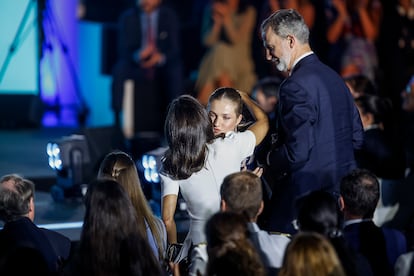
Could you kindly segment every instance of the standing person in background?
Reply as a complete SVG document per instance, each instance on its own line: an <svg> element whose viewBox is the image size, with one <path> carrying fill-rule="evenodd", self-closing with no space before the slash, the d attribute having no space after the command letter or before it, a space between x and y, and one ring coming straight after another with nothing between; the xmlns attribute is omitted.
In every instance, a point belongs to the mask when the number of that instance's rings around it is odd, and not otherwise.
<svg viewBox="0 0 414 276"><path fill-rule="evenodd" d="M389 128L393 126L387 124L388 120L392 115L391 112L392 111L391 100L373 95L364 95L355 99L356 104L359 111L364 130L364 140L362 148L356 152L357 167L367 169L382 179L396 180L400 180L404 178L406 165L404 151L400 144L393 141Z"/></svg>
<svg viewBox="0 0 414 276"><path fill-rule="evenodd" d="M279 89L281 84L285 77L280 76L268 77L259 80L255 85L252 92L252 98L255 99L262 108L267 113L269 120L269 130L263 142L255 149L254 160L258 166L263 168L262 180L263 190L264 209L258 220L258 224L262 226L267 224L271 206L269 206L272 193L272 188L275 183L276 178L271 169L267 164L267 154L272 147L272 145L277 139L277 116L279 116L278 104L279 96Z"/></svg>
<svg viewBox="0 0 414 276"><path fill-rule="evenodd" d="M156 258L162 263L165 259L165 253L167 245L166 238L166 231L165 226L161 219L160 219L154 215L149 205L142 189L135 163L129 155L124 152L119 151L115 151L107 154L102 162L101 162L98 174L98 178L109 178L115 180L125 189L129 196L136 212L138 223L138 228L142 236L147 239L151 247Z"/></svg>
<svg viewBox="0 0 414 276"><path fill-rule="evenodd" d="M377 80L378 62L377 50L375 43L378 37L382 18L382 6L380 0L332 0L331 5L327 9L327 18L328 22L327 39L331 47L329 57L331 66L336 70L344 77L355 74L364 74L374 82Z"/></svg>
<svg viewBox="0 0 414 276"><path fill-rule="evenodd" d="M5 223L3 227L0 231L0 273L3 275L23 275L33 272L40 270L47 271L47 275L57 275L63 264L69 257L71 249L71 243L70 239L54 231L38 227L34 224L35 210L34 196L35 192L35 187L33 182L16 174L11 174L2 176L0 183L0 219ZM28 254L28 258L38 257L39 263L34 263L34 267L26 267L30 264L29 260L23 259L24 252ZM12 264L19 264L16 267L8 266ZM31 251L36 255L29 255Z"/></svg>
<svg viewBox="0 0 414 276"><path fill-rule="evenodd" d="M239 171L241 162L253 153L255 146L262 141L268 129L267 114L261 113L256 122L243 132L234 132L231 136L215 138L211 121L205 108L194 97L184 94L173 101L170 106L165 124L165 132L168 148L162 160L161 178L162 196L162 217L166 226L169 244L177 243L177 234L174 216L177 204L178 195L180 191L187 204L187 210L191 219L189 231L179 254L175 260L175 264L187 257L190 249L206 242L204 231L205 224L211 215L220 210L220 187L225 176L231 173ZM190 271L195 272L193 264L190 257ZM243 99L249 95L241 93Z"/></svg>
<svg viewBox="0 0 414 276"><path fill-rule="evenodd" d="M136 131L147 131L151 130L162 131L163 118L156 117L164 113L164 106L181 93L183 83L179 23L177 15L173 10L162 4L162 0L137 0L137 7L129 9L122 14L119 21L118 56L118 61L113 70L112 91L112 106L115 116L115 123L117 127L121 127L121 119L120 114L123 108L125 81L130 79L134 81L134 97L135 113L146 114L142 116L153 115L137 123Z"/></svg>
<svg viewBox="0 0 414 276"><path fill-rule="evenodd" d="M252 39L256 20L257 13L253 5L249 3L249 0L211 0L211 4L207 5L204 14L201 33L202 35L202 43L207 49L200 63L195 88L198 100L204 105L207 105L208 98L215 89L222 86L233 87L239 90L250 92L256 78L251 48Z"/></svg>
<svg viewBox="0 0 414 276"><path fill-rule="evenodd" d="M278 139L273 148L268 152L267 163L277 177L278 183L273 187L268 230L295 233L292 222L295 218L295 212L294 203L296 199L307 192L314 190L323 190L334 193L339 191L339 180L356 166L353 150L361 147L363 140L363 130L359 114L349 90L341 77L333 70L321 62L311 49L309 43L309 30L300 14L296 11L283 9L276 12L266 19L261 26L263 39L266 50L266 58L274 62L278 70L288 72L289 75L280 87L278 131Z"/></svg>

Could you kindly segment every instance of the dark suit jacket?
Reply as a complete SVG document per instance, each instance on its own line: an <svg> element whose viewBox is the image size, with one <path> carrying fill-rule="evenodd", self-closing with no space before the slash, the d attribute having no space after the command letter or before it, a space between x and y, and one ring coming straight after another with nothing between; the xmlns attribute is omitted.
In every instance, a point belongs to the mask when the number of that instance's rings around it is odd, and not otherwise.
<svg viewBox="0 0 414 276"><path fill-rule="evenodd" d="M394 142L386 136L384 131L378 128L372 128L364 132L364 142L362 148L356 152L356 159L358 167L367 169L374 173L378 177L386 179L403 179L406 166L404 152L399 144Z"/></svg>
<svg viewBox="0 0 414 276"><path fill-rule="evenodd" d="M169 89L169 98L173 98L179 95L182 91L182 68L180 34L179 22L176 13L171 9L162 5L159 8L157 35L156 33L156 45L158 49L165 57L165 63L157 67L155 73L155 80L166 82L166 88ZM138 64L133 60L133 55L135 51L141 48L142 44L142 33L141 16L142 12L137 6L126 11L121 15L118 28L119 33L118 44L118 62L114 70L114 75L120 74L122 81L128 78L131 78L131 74L139 74L140 68ZM123 95L122 86L113 90L112 107L116 110L120 110L122 106L122 101ZM116 79L118 76L114 76Z"/></svg>
<svg viewBox="0 0 414 276"><path fill-rule="evenodd" d="M342 177L356 167L354 156L354 149L361 147L363 140L363 130L358 111L349 90L341 77L330 68L321 62L314 53L298 61L289 77L281 84L279 106L280 113L278 117L279 143L275 150L269 152L269 164L273 172L279 176L280 180L274 186L269 230L293 233L294 230L290 223L295 218L294 203L296 199L307 192L314 190L324 190L332 192L339 192L339 182Z"/></svg>
<svg viewBox="0 0 414 276"><path fill-rule="evenodd" d="M0 257L3 262L7 257L12 256L15 251L24 248L35 249L43 258L46 262L48 268L51 273L56 273L60 265L63 261L68 259L70 253L71 245L70 239L56 232L46 229L37 227L29 218L24 217L22 218L5 224L3 229L0 232ZM13 264L16 260L7 260ZM20 262L24 265L25 262Z"/></svg>
<svg viewBox="0 0 414 276"><path fill-rule="evenodd" d="M396 260L399 256L407 251L407 244L406 239L402 232L390 228L378 227L371 221L362 221L364 222L350 224L345 227L343 232L345 238L353 249L365 256L371 266L374 275L393 275L394 268Z"/></svg>

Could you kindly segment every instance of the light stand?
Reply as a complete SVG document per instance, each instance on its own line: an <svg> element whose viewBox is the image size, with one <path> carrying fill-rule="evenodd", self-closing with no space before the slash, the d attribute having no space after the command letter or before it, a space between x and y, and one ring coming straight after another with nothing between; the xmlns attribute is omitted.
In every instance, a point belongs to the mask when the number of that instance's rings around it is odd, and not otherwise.
<svg viewBox="0 0 414 276"><path fill-rule="evenodd" d="M21 39L20 39L22 35L23 29L26 25L30 12L33 6L36 2L36 0L30 0L28 3L22 18L19 25L18 29L16 33L9 49L9 51L2 65L0 72L0 84L2 81L4 76L14 52L18 49Z"/></svg>

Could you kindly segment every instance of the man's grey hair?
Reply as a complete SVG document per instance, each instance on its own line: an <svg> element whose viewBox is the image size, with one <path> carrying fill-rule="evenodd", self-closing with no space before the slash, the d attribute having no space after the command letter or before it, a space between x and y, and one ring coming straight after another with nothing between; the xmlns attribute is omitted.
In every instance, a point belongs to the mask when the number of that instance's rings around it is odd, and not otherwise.
<svg viewBox="0 0 414 276"><path fill-rule="evenodd" d="M280 37L285 38L289 35L295 36L300 43L304 44L309 42L309 29L305 22L303 18L296 10L292 9L282 9L275 12L263 21L261 25L261 31L263 40L265 40L266 31L270 28L274 33Z"/></svg>
<svg viewBox="0 0 414 276"><path fill-rule="evenodd" d="M30 199L34 197L34 183L31 181L20 176L16 174L11 174L3 176L0 180L0 219L6 222L12 221L24 216L29 213L30 209Z"/></svg>

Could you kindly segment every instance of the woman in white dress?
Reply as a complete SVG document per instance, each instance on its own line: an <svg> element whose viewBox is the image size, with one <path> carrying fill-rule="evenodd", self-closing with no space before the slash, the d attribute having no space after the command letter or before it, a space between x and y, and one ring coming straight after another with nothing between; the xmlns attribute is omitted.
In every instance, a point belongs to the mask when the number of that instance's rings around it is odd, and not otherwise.
<svg viewBox="0 0 414 276"><path fill-rule="evenodd" d="M268 122L266 114L252 101L246 93L240 92L240 96L255 116L256 121L245 132L235 132L222 138L215 138L212 123L206 110L196 99L188 95L180 96L171 103L165 125L165 134L169 147L163 159L163 167L161 172L162 186L162 217L166 226L168 243L177 243L177 234L174 218L179 190L187 204L187 209L191 220L189 231L182 248L175 262L177 263L187 256L189 249L194 245L205 243L206 239L204 232L205 223L213 214L219 211L220 203L220 186L225 176L231 173L239 171L241 162L253 153L255 146L262 141L268 130Z"/></svg>

